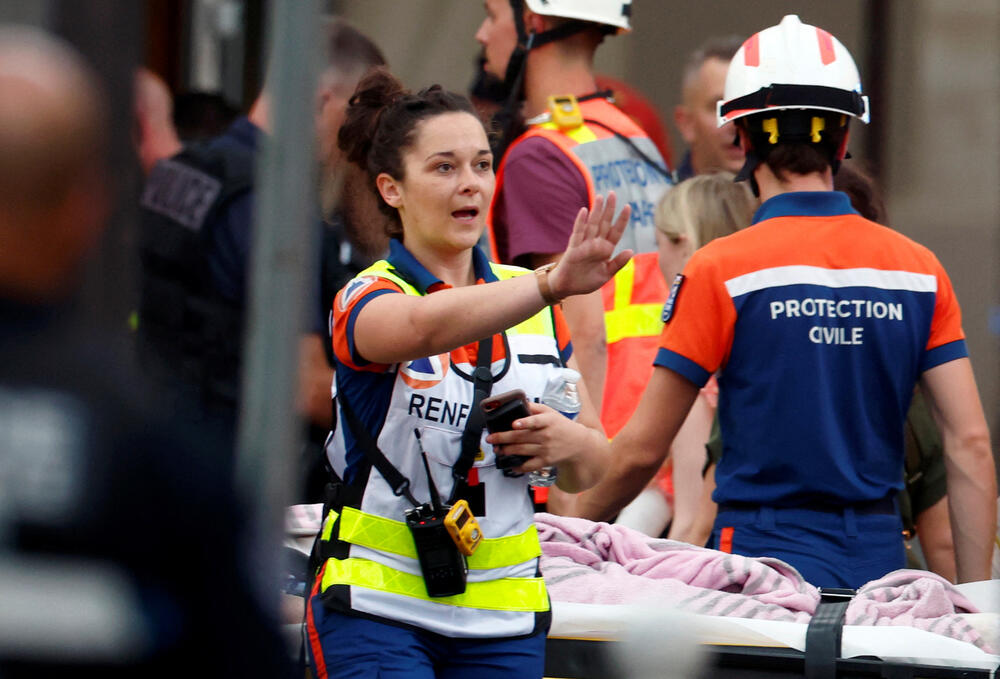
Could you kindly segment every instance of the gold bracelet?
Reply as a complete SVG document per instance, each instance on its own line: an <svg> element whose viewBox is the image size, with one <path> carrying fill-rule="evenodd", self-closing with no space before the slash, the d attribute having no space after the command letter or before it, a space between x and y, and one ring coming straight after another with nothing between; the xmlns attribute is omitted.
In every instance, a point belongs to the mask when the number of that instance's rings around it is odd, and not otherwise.
<svg viewBox="0 0 1000 679"><path fill-rule="evenodd" d="M557 265L554 261L534 269L534 271L540 294L547 305L553 305L561 303L562 300L554 295L549 280L549 275L552 269Z"/></svg>

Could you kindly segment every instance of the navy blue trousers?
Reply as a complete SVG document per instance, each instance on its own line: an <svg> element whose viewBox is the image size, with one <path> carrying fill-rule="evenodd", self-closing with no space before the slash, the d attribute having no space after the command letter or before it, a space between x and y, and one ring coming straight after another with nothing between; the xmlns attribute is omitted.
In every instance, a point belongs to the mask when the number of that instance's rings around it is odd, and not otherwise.
<svg viewBox="0 0 1000 679"><path fill-rule="evenodd" d="M854 589L889 572L906 566L901 520L898 514L859 514L849 507L839 512L802 509L761 507L745 509L729 509L722 505L716 519L708 547L731 553L756 557L767 556L779 558L796 568L808 582L819 587L844 587Z"/></svg>
<svg viewBox="0 0 1000 679"><path fill-rule="evenodd" d="M310 662L314 678L324 679L457 679L474 677L478 679L540 679L543 675L546 638L545 630L529 638L508 639L450 638L424 631L410 629L328 610L315 595L310 603L311 614L308 619Z"/></svg>

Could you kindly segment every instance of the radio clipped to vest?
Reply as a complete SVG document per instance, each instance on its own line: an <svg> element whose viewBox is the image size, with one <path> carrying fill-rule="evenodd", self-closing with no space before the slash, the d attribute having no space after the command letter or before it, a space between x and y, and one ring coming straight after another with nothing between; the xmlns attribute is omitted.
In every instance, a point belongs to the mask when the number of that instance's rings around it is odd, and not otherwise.
<svg viewBox="0 0 1000 679"><path fill-rule="evenodd" d="M405 512L406 523L413 537L418 559L428 595L433 598L465 593L468 569L466 558L474 552L482 539L481 530L466 501L461 499L453 505L443 505L432 477L419 430L414 429L427 477L432 502L419 505Z"/></svg>
<svg viewBox="0 0 1000 679"><path fill-rule="evenodd" d="M548 109L552 121L561 130L567 130L577 128L583 125L584 121L582 113L578 101L574 95L556 95L547 97Z"/></svg>

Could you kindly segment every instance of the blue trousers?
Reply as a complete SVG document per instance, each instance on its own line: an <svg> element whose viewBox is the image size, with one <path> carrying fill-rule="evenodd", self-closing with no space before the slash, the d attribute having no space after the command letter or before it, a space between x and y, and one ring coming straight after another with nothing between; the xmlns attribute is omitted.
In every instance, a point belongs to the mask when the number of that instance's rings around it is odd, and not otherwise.
<svg viewBox="0 0 1000 679"><path fill-rule="evenodd" d="M490 679L540 679L543 675L546 638L545 630L529 638L508 639L451 638L331 611L314 595L309 605L311 610L307 618L311 668L315 679L457 679L465 678Z"/></svg>
<svg viewBox="0 0 1000 679"><path fill-rule="evenodd" d="M747 509L727 509L724 505L717 516L708 547L746 556L767 556L779 558L796 568L809 583L822 587L843 587L855 589L868 582L906 565L901 519L898 514L857 514L850 507L838 512L791 508L758 507Z"/></svg>

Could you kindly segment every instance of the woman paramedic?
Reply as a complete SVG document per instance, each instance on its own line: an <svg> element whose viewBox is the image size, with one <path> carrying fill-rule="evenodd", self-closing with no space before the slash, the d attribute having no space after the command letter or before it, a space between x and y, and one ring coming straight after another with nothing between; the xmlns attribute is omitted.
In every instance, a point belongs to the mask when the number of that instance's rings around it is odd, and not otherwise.
<svg viewBox="0 0 1000 679"><path fill-rule="evenodd" d="M569 248L556 267L532 271L491 264L477 247L494 188L493 158L483 126L464 97L432 87L415 94L404 92L393 76L379 70L362 81L349 106L339 142L348 159L367 170L383 210L394 221L389 255L350 281L335 298L332 327L340 424L328 448L332 468L344 481L329 503L318 550L322 559L306 612L314 676L445 677L542 677L550 604L537 566L540 553L525 473L558 464L560 488L574 493L596 484L603 472L609 445L581 384L582 410L575 421L537 402L549 380L574 364L566 324L556 303L563 297L595 291L626 263L630 251L611 256L630 214L626 207L614 220L614 194L578 214ZM512 430L485 435L477 401L518 388L526 392L531 414L514 421ZM456 557L456 549L470 547L437 528L449 505L460 506L465 500L484 538L470 555ZM507 471L497 467L507 454L526 457Z"/></svg>

